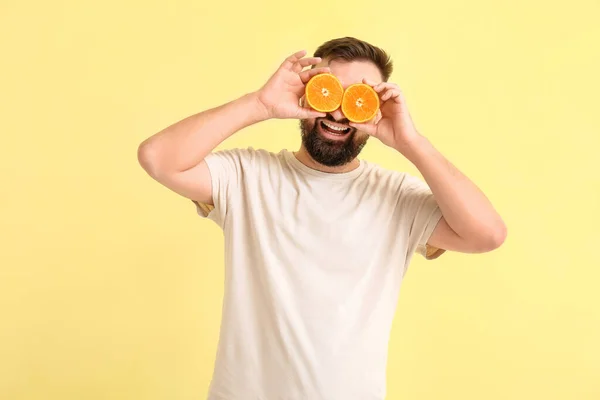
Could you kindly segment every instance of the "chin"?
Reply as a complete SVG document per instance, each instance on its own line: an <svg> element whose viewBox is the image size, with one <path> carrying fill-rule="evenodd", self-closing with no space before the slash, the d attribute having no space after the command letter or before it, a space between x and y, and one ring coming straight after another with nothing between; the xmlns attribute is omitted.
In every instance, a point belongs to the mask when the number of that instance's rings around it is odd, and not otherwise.
<svg viewBox="0 0 600 400"><path fill-rule="evenodd" d="M336 167L345 165L351 162L358 156L368 139L369 135L362 135L354 128L345 131L327 132L327 126L322 126L322 119L306 120L300 122L303 146L314 161L328 167ZM342 127L342 124L329 123L332 125Z"/></svg>

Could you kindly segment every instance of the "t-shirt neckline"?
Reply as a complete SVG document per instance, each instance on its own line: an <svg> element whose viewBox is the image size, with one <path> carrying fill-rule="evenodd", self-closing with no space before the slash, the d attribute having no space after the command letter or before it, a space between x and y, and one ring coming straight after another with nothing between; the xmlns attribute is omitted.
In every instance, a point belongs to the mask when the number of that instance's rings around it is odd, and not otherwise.
<svg viewBox="0 0 600 400"><path fill-rule="evenodd" d="M359 159L359 166L356 168L350 171L342 173L332 173L316 170L309 167L296 158L295 154L291 151L284 149L283 151L286 158L293 167L307 174L317 177L330 180L340 180L351 179L356 177L361 174L365 167L365 162Z"/></svg>

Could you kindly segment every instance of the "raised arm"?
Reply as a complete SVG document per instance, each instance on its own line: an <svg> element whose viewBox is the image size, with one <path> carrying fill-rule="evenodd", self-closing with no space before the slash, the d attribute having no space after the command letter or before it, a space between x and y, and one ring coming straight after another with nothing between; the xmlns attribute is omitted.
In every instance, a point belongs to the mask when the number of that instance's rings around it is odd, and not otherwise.
<svg viewBox="0 0 600 400"><path fill-rule="evenodd" d="M422 174L438 204L443 216L429 238L428 245L435 248L468 253L479 253L494 250L504 242L506 235L506 227L502 219L484 193L467 177L453 165L424 137L418 133L409 114L403 94L396 84L384 82L378 83L364 80L379 93L382 102L381 111L382 117L377 123L351 124L378 138L385 144L397 150L416 166Z"/></svg>
<svg viewBox="0 0 600 400"><path fill-rule="evenodd" d="M300 51L288 57L260 90L245 95L233 101L188 117L166 128L143 141L138 148L138 159L140 164L149 175L157 181L175 192L190 199L207 204L212 204L211 176L204 159L222 142L236 132L255 123L272 118L313 118L325 115L299 106L299 100L304 91L304 84L315 74L327 72L327 68L302 70L320 62L320 58L303 58L306 52Z"/></svg>

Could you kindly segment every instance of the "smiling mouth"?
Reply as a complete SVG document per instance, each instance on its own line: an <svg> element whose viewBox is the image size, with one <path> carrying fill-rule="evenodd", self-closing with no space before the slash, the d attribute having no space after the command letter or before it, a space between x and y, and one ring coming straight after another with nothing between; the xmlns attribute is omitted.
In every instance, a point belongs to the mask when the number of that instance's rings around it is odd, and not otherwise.
<svg viewBox="0 0 600 400"><path fill-rule="evenodd" d="M334 125L322 120L321 122L320 120L320 127L325 131L330 134L340 136L344 136L350 132L352 128L348 127L342 127Z"/></svg>

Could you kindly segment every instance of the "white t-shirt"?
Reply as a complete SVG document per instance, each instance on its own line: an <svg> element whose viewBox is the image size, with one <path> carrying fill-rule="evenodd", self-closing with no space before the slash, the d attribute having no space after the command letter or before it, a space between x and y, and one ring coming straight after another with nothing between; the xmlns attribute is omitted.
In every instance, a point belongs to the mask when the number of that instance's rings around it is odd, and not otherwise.
<svg viewBox="0 0 600 400"><path fill-rule="evenodd" d="M225 286L222 321L214 373L209 391L209 400L382 400L385 396L388 341L402 279L415 251L431 260L445 251L437 248L428 253L426 242L440 219L441 212L431 192L424 182L414 177L361 160L359 167L347 173L333 174L314 170L301 163L292 152L286 150L276 153L248 148L211 153L206 159L212 178L214 207L196 203L199 214L214 221L223 229L225 244Z"/></svg>

